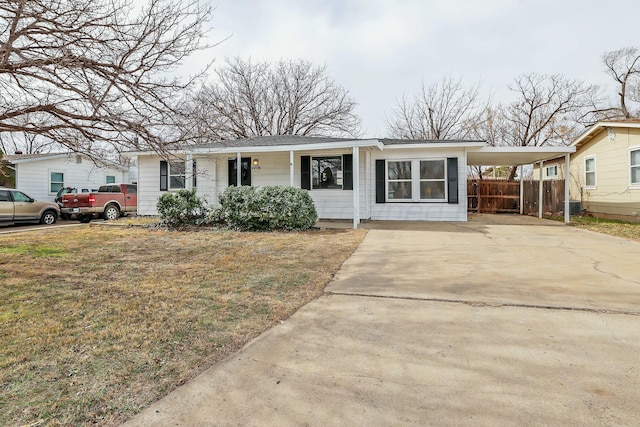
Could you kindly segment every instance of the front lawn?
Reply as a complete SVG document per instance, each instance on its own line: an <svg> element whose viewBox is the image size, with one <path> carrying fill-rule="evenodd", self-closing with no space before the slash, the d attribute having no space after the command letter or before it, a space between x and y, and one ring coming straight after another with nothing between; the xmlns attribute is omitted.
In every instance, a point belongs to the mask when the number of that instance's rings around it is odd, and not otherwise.
<svg viewBox="0 0 640 427"><path fill-rule="evenodd" d="M244 344L322 293L325 285L364 237L365 231L328 230L287 233L239 233L227 231L176 232L135 228L84 226L0 236L0 419L0 425L117 425L173 389L237 350Z"/></svg>

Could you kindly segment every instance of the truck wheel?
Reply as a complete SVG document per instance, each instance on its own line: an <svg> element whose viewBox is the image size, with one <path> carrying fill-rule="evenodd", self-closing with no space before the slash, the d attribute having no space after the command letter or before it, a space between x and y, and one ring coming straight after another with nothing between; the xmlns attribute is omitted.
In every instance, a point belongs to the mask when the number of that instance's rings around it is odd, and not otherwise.
<svg viewBox="0 0 640 427"><path fill-rule="evenodd" d="M50 225L55 223L57 219L57 216L55 212L51 211L45 211L42 215L40 219L40 223L43 224Z"/></svg>
<svg viewBox="0 0 640 427"><path fill-rule="evenodd" d="M78 220L82 223L89 223L92 219L92 215L90 214L86 214L88 215L82 215L78 217Z"/></svg>
<svg viewBox="0 0 640 427"><path fill-rule="evenodd" d="M116 205L110 204L105 209L103 213L103 219L106 220L114 220L120 217L120 211Z"/></svg>

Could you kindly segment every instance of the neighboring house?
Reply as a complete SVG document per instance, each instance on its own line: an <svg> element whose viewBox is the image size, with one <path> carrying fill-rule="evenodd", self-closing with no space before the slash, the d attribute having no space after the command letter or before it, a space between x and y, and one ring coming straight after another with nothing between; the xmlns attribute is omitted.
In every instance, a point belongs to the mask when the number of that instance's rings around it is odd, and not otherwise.
<svg viewBox="0 0 640 427"><path fill-rule="evenodd" d="M594 215L629 220L640 220L640 120L631 120L605 121L596 123L575 139L571 145L576 148L576 152L570 156L570 199L581 201L581 208ZM565 171L563 160L551 160L542 163L543 179L564 179ZM539 177L539 166L534 176Z"/></svg>
<svg viewBox="0 0 640 427"><path fill-rule="evenodd" d="M15 188L25 192L32 197L39 200L53 200L58 190L64 187L76 187L79 191L96 189L101 185L112 183L129 183L129 168L106 160L96 160L80 154L72 153L47 153L45 154L22 154L6 155L1 159L6 168L13 170L15 174Z"/></svg>
<svg viewBox="0 0 640 427"><path fill-rule="evenodd" d="M355 227L361 219L390 220L467 221L466 165L491 164L527 164L573 151L567 147L539 148L487 147L484 141L426 141L383 139L353 139L304 137L292 135L280 135L245 139L190 146L172 153L172 158L162 158L155 152L135 152L127 154L137 159L138 171L138 213L142 215L157 215L156 205L159 197L167 192L195 188L198 195L203 196L213 205L217 205L219 196L228 186L243 185L261 186L270 185L287 185L308 189L321 219L353 219Z"/></svg>

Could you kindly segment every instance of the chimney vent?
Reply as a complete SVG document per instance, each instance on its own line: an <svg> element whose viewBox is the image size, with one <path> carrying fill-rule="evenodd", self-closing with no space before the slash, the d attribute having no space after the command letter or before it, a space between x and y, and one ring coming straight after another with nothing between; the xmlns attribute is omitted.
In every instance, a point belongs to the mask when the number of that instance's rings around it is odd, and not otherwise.
<svg viewBox="0 0 640 427"><path fill-rule="evenodd" d="M24 153L21 151L15 151L15 155L21 155Z"/></svg>

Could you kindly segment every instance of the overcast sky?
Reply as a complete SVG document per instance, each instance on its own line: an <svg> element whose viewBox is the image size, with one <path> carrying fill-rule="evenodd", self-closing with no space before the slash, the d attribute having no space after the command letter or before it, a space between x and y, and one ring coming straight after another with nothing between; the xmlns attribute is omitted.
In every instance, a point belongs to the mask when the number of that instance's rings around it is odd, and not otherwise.
<svg viewBox="0 0 640 427"><path fill-rule="evenodd" d="M363 137L386 137L385 120L397 99L417 92L423 78L426 83L434 82L449 73L471 84L480 80L487 94L491 91L497 101L508 101L510 96L507 86L518 74L532 72L561 74L596 84L608 84L600 60L603 52L629 46L640 46L640 0L305 0L213 0L216 7L212 23L214 41L228 39L206 53L217 60L213 67L224 63L224 58L238 56L244 59L275 61L302 58L327 67L328 75L346 88L358 103L357 112L362 117Z"/></svg>

